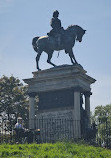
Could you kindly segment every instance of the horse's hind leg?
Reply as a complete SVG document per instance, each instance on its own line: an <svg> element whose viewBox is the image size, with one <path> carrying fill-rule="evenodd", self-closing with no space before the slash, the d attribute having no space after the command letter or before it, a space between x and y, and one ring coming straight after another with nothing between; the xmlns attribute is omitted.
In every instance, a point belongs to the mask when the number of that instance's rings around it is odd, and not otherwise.
<svg viewBox="0 0 111 158"><path fill-rule="evenodd" d="M51 62L51 60L53 52L50 53L48 53L48 57L47 62L52 65L55 66L57 66Z"/></svg>
<svg viewBox="0 0 111 158"><path fill-rule="evenodd" d="M36 58L36 65L38 70L42 70L39 68L39 60L42 52L40 51L39 51Z"/></svg>

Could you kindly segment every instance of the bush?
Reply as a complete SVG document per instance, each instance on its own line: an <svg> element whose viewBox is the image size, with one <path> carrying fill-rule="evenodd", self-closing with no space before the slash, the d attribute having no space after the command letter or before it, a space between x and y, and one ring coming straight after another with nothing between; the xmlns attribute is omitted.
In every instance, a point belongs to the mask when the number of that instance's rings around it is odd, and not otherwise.
<svg viewBox="0 0 111 158"><path fill-rule="evenodd" d="M103 148L90 146L86 144L74 143L56 142L58 143L52 144L47 143L45 144L16 144L12 145L6 144L0 145L0 157L5 158L13 158L17 157L26 158L106 158L111 157L111 151Z"/></svg>

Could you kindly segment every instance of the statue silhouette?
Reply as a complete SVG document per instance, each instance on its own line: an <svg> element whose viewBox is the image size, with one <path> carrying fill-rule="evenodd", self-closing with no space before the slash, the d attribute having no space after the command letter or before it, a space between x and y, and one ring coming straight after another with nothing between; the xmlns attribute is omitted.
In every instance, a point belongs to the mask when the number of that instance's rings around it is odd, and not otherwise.
<svg viewBox="0 0 111 158"><path fill-rule="evenodd" d="M34 37L32 41L32 44L33 48L37 53L36 62L38 71L39 69L40 71L39 64L39 60L41 55L43 51L47 53L48 55L48 57L47 62L53 66L57 66L55 64L51 62L51 60L54 50L58 51L63 50L68 54L71 60L72 64L78 64L73 53L73 49L72 49L76 41L82 42L82 38L86 31L87 30L82 29L80 26L76 25L72 25L68 27L68 28L64 30L62 26L61 27L61 22L58 18L59 13L57 10L53 12L53 17L50 24L51 24L52 30L48 33L46 34L49 36Z"/></svg>

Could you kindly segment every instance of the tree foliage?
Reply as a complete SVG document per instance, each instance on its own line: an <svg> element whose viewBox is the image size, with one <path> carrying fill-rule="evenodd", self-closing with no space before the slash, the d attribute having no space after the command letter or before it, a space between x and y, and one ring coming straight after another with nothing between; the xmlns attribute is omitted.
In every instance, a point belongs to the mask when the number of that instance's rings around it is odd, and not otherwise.
<svg viewBox="0 0 111 158"><path fill-rule="evenodd" d="M102 123L106 122L106 118L108 122L109 121L110 123L111 119L111 104L104 106L100 105L102 106L98 106L95 108L94 117L96 122L98 122Z"/></svg>
<svg viewBox="0 0 111 158"><path fill-rule="evenodd" d="M102 106L97 106L95 109L94 115L93 116L93 120L96 122L98 130L98 137L101 145L102 144L104 143L106 146L110 146L111 148L111 142L110 144L111 140L111 104L104 106L100 105Z"/></svg>
<svg viewBox="0 0 111 158"><path fill-rule="evenodd" d="M16 121L18 116L21 116L23 119L25 124L27 125L28 121L28 100L27 91L27 87L22 84L19 79L12 76L11 77L3 76L4 77L0 78L0 116L1 114L2 118L10 120L9 121L9 123L14 124Z"/></svg>

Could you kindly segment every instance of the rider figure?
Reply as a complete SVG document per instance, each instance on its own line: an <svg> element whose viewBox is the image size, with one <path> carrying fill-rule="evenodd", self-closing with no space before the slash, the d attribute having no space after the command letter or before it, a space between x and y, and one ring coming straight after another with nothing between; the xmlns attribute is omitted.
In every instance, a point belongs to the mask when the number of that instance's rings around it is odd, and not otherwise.
<svg viewBox="0 0 111 158"><path fill-rule="evenodd" d="M48 33L46 34L49 36L56 37L58 39L58 43L60 44L62 35L63 35L64 31L63 27L61 27L61 21L58 19L59 13L57 10L53 12L53 18L51 20L50 24L52 28L52 30Z"/></svg>

